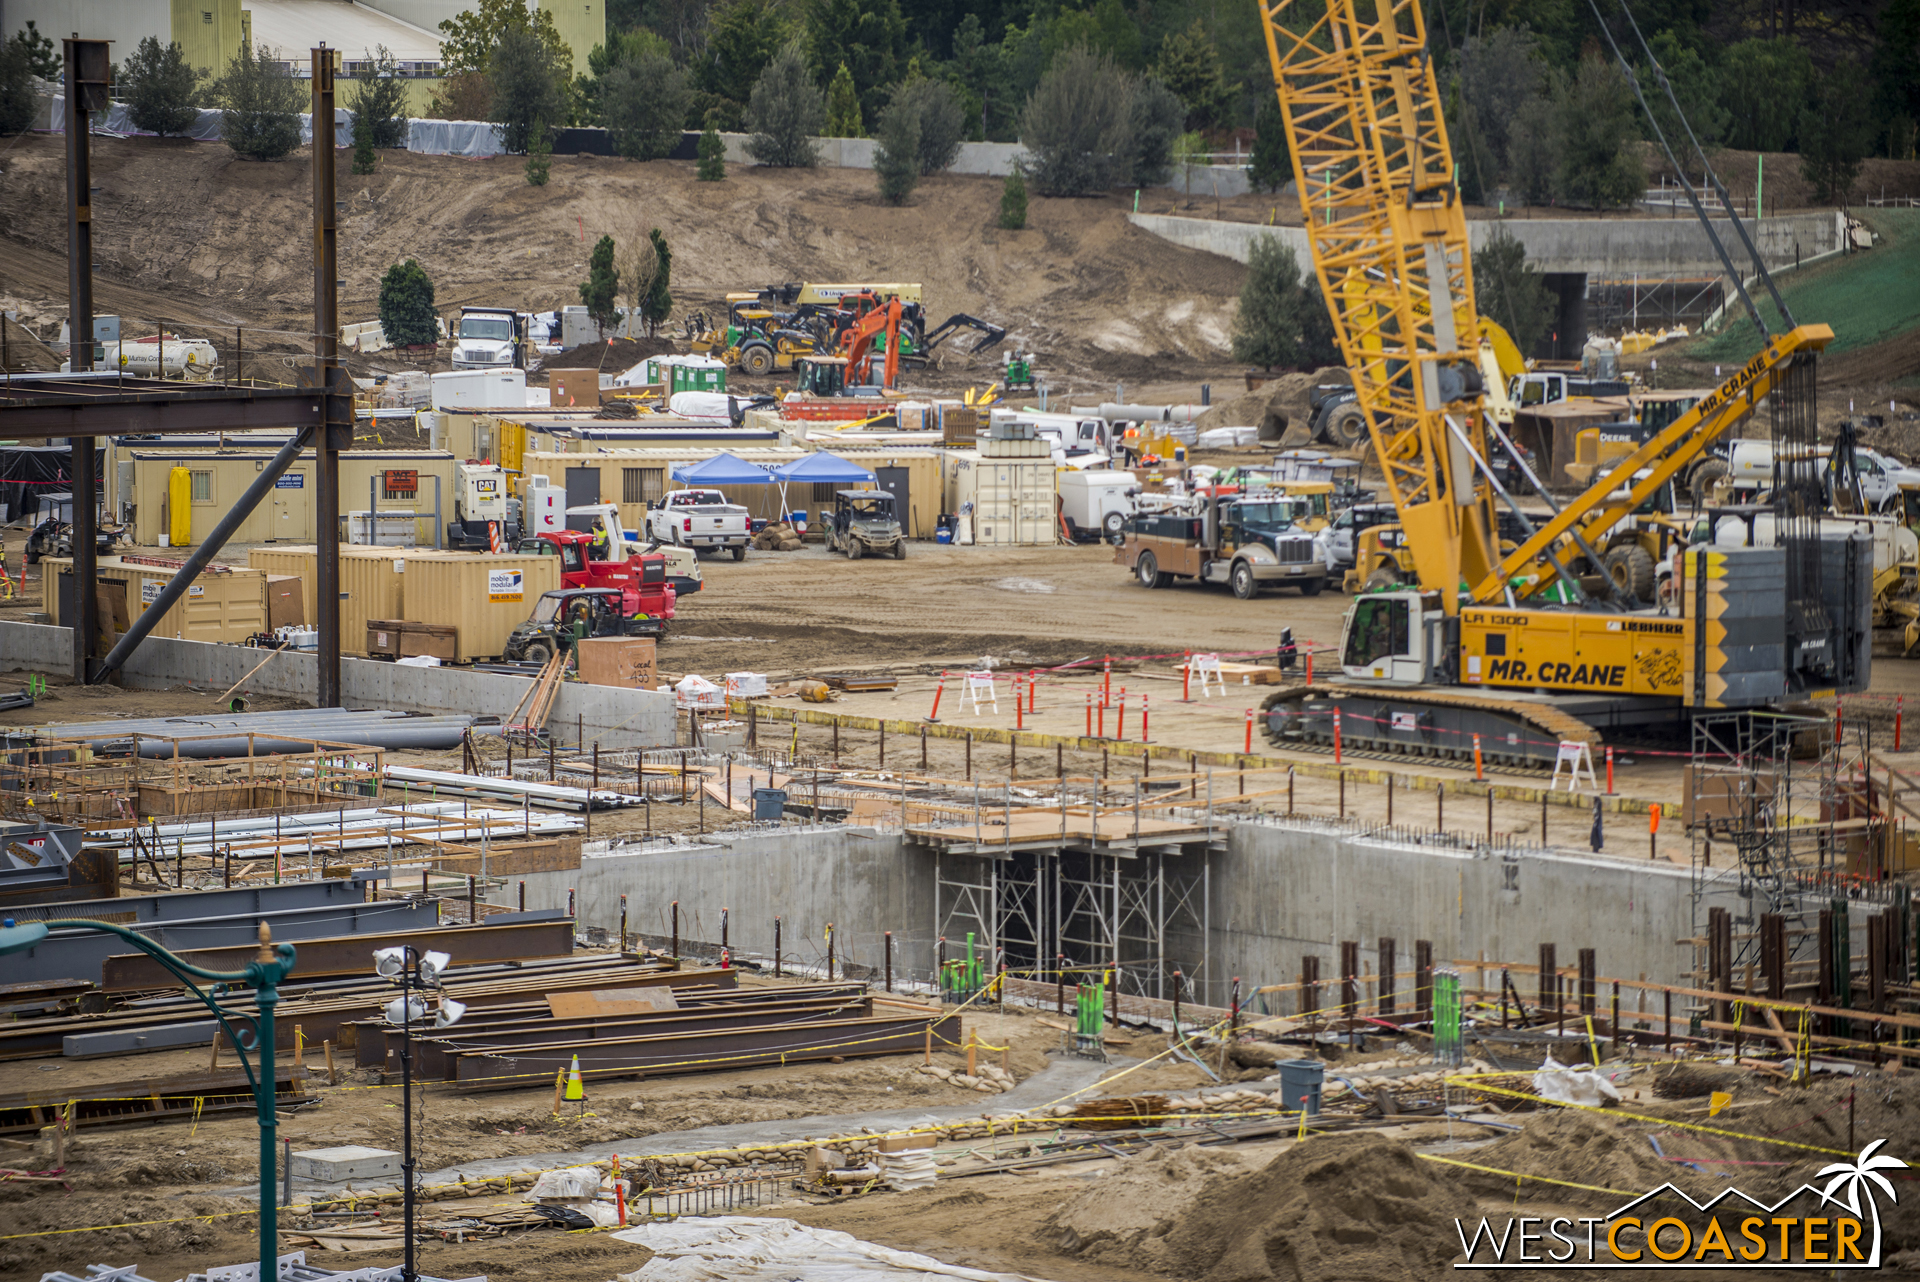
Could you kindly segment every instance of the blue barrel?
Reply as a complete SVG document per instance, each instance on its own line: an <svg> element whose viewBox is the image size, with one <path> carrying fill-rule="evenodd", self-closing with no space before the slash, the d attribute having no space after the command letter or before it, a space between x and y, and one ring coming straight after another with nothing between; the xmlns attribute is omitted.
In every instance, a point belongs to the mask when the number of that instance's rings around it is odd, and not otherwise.
<svg viewBox="0 0 1920 1282"><path fill-rule="evenodd" d="M1282 1108L1289 1111L1301 1109L1304 1096L1306 1112L1310 1115L1319 1114L1326 1066L1318 1059L1280 1060L1276 1065L1281 1079Z"/></svg>
<svg viewBox="0 0 1920 1282"><path fill-rule="evenodd" d="M754 820L779 820L783 818L785 805L788 798L788 792L782 789L756 788L752 792L752 812ZM1318 1097L1316 1089L1316 1105Z"/></svg>

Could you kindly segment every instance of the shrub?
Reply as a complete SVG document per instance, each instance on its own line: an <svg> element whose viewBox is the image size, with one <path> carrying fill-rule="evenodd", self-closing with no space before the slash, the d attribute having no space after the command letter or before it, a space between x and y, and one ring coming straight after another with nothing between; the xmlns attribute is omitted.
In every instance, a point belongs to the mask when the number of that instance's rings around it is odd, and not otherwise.
<svg viewBox="0 0 1920 1282"><path fill-rule="evenodd" d="M271 51L262 44L256 51L242 46L209 95L223 113L222 137L236 154L249 159L266 160L281 158L294 150L301 142L300 112L307 96L288 65L274 61Z"/></svg>
<svg viewBox="0 0 1920 1282"><path fill-rule="evenodd" d="M346 106L353 112L356 122L365 119L370 129L370 147L386 149L405 148L409 133L407 82L400 75L392 52L382 44L370 54L371 69L361 76L348 96Z"/></svg>
<svg viewBox="0 0 1920 1282"><path fill-rule="evenodd" d="M581 299L593 320L604 330L611 330L618 321L617 301L619 282L619 273L614 264L616 248L611 235L602 235L591 254L589 264L589 279L578 287Z"/></svg>
<svg viewBox="0 0 1920 1282"><path fill-rule="evenodd" d="M136 128L164 136L185 135L198 118L194 98L201 77L187 61L180 45L173 41L163 47L154 36L146 36L121 67L119 86L128 104L130 117Z"/></svg>
<svg viewBox="0 0 1920 1282"><path fill-rule="evenodd" d="M812 167L818 160L813 137L819 133L825 117L824 97L811 80L798 45L788 44L769 62L753 87L747 113L747 125L751 135L745 148L760 164L777 167Z"/></svg>
<svg viewBox="0 0 1920 1282"><path fill-rule="evenodd" d="M690 90L685 72L676 67L664 53L649 52L614 66L600 82L601 117L619 154L632 159L649 160L667 156L678 145L687 112Z"/></svg>
<svg viewBox="0 0 1920 1282"><path fill-rule="evenodd" d="M1233 358L1270 369L1278 365L1310 369L1334 359L1333 327L1316 279L1303 278L1293 251L1274 236L1262 235L1252 243L1247 278L1243 285L1231 338Z"/></svg>
<svg viewBox="0 0 1920 1282"><path fill-rule="evenodd" d="M386 341L395 346L412 346L435 343L438 337L433 283L415 259L409 259L388 269L382 280L378 303L378 314Z"/></svg>
<svg viewBox="0 0 1920 1282"><path fill-rule="evenodd" d="M1133 103L1135 83L1106 56L1078 47L1061 52L1029 97L1022 119L1021 141L1032 157L1031 176L1035 188L1045 195L1064 196L1098 193L1131 177L1134 141Z"/></svg>
<svg viewBox="0 0 1920 1282"><path fill-rule="evenodd" d="M502 126L502 147L508 154L527 154L536 133L536 122L566 121L568 113L565 91L567 69L551 46L531 30L510 28L502 33L492 55L488 74L493 90L489 119Z"/></svg>
<svg viewBox="0 0 1920 1282"><path fill-rule="evenodd" d="M1022 229L1026 225L1028 204L1027 190L1023 170L1017 163L1004 181L998 221L1001 228L1012 230Z"/></svg>
<svg viewBox="0 0 1920 1282"><path fill-rule="evenodd" d="M698 143L698 158L697 180L705 182L720 181L726 178L725 144L715 129L710 126L702 134Z"/></svg>
<svg viewBox="0 0 1920 1282"><path fill-rule="evenodd" d="M904 204L919 180L919 152L921 133L919 117L912 105L897 98L881 115L873 163L880 195L891 204Z"/></svg>

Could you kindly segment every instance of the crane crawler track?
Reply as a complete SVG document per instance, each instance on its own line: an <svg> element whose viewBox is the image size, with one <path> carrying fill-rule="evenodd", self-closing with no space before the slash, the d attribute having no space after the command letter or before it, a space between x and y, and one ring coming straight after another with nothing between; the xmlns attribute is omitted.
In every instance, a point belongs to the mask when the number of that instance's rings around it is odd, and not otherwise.
<svg viewBox="0 0 1920 1282"><path fill-rule="evenodd" d="M1552 769L1562 742L1581 742L1593 752L1600 744L1601 734L1585 722L1548 704L1421 687L1386 688L1333 682L1285 687L1268 696L1261 705L1261 728L1268 741L1277 747L1332 746L1335 710L1339 710L1343 750L1453 762L1472 762L1477 734L1484 763L1530 770Z"/></svg>

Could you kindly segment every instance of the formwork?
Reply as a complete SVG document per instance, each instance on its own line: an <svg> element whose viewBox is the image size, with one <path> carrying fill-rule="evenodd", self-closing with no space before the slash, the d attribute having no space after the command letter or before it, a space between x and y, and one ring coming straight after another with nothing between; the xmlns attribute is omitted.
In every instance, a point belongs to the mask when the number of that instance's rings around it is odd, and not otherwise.
<svg viewBox="0 0 1920 1282"><path fill-rule="evenodd" d="M151 633L156 636L211 642L238 642L267 629L264 570L210 566L194 581L187 594L169 608ZM97 579L101 585L119 584L125 596L126 621L130 624L153 602L178 571L169 559L153 558L153 564L108 556L97 561ZM56 626L64 626L60 599L62 578L72 576L71 558L46 558L43 562L43 607ZM113 629L112 615L102 608L102 631Z"/></svg>
<svg viewBox="0 0 1920 1282"><path fill-rule="evenodd" d="M424 554L418 549L342 545L339 558L340 592L340 644L343 653L366 656L366 623L372 619L406 619L405 608L406 569L410 559ZM249 566L269 574L295 576L302 582L304 617L310 625L318 619L316 589L316 548L310 546L255 548L248 551Z"/></svg>

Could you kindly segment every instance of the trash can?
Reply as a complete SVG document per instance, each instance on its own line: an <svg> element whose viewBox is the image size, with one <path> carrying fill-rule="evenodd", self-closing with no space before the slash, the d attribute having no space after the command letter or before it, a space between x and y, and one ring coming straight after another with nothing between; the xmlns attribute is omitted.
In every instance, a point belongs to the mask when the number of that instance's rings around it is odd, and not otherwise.
<svg viewBox="0 0 1920 1282"><path fill-rule="evenodd" d="M1303 1096L1305 1100L1305 1110L1310 1116L1319 1114L1325 1071L1325 1064L1317 1059L1280 1060L1276 1065L1281 1079L1282 1108L1286 1110L1301 1109Z"/></svg>
<svg viewBox="0 0 1920 1282"><path fill-rule="evenodd" d="M779 820L783 818L785 805L789 795L785 789L756 788L752 792L752 816L754 820ZM1318 1094L1316 1089L1316 1106Z"/></svg>

